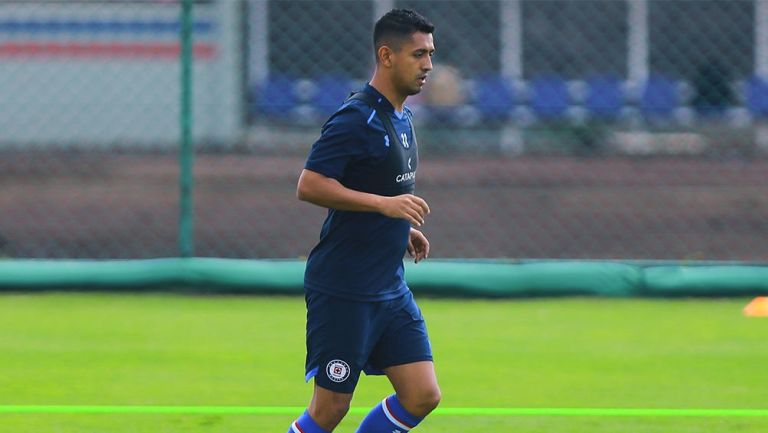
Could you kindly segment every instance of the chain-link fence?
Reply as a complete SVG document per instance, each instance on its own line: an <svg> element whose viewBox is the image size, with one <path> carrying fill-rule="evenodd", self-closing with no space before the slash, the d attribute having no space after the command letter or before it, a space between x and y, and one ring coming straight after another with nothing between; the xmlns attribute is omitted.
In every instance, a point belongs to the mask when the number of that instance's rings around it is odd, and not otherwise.
<svg viewBox="0 0 768 433"><path fill-rule="evenodd" d="M422 159L416 188L433 210L424 229L434 245L431 257L768 260L768 157L768 1L760 0L394 0L212 0L194 2L193 133L195 146L194 237L196 256L267 258L305 257L318 236L325 210L295 200L295 184L309 147L318 136L321 124L349 93L370 79L374 64L371 35L374 20L394 6L417 9L435 24L436 65L423 92L407 100L416 117ZM0 255L15 258L143 258L177 255L179 117L180 113L179 1L28 1L0 3Z"/></svg>

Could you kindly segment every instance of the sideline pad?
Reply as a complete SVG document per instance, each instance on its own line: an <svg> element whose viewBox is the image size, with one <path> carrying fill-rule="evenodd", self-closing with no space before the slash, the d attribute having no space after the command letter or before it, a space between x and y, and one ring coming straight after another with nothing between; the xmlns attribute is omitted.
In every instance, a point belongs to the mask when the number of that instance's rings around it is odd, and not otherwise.
<svg viewBox="0 0 768 433"><path fill-rule="evenodd" d="M625 297L638 296L743 296L768 294L768 265L653 262L645 264L604 261L551 261L435 260L418 264L406 263L406 280L415 293L437 295L495 297L589 295ZM142 260L0 260L0 290L145 290L150 289L238 293L303 294L303 277L305 262L298 260L258 260L203 258L165 258Z"/></svg>

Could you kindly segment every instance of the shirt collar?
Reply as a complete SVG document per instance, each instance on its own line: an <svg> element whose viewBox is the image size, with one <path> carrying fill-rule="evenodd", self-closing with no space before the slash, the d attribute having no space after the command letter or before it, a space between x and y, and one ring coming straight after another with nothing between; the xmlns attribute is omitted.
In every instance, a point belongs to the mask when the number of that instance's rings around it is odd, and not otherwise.
<svg viewBox="0 0 768 433"><path fill-rule="evenodd" d="M385 111L393 112L395 111L393 106L387 98L376 89L367 82L363 90L365 92L371 94L376 97L381 106L387 110Z"/></svg>

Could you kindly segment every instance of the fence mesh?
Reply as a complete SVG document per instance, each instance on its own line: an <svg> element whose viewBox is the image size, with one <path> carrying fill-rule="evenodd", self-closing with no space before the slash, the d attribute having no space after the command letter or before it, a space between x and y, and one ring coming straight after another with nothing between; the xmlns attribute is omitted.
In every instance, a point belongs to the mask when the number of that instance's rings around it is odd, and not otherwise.
<svg viewBox="0 0 768 433"><path fill-rule="evenodd" d="M394 6L417 9L435 24L436 65L423 92L408 99L417 123L422 160L416 190L433 208L424 229L433 244L432 257L640 259L768 261L768 186L768 0L413 0L211 0L194 2L193 133L195 147L194 242L197 256L264 258L304 258L317 239L325 210L295 200L295 185L305 157L324 120L350 92L370 79L374 64L371 36L374 20ZM145 258L177 255L178 186L180 5L178 1L27 1L0 3L0 255L10 258Z"/></svg>

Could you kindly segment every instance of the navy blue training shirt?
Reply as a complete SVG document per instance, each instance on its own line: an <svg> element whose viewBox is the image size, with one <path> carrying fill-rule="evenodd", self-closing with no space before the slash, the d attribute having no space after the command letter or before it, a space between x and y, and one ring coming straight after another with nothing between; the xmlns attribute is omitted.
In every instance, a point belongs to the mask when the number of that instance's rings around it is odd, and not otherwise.
<svg viewBox="0 0 768 433"><path fill-rule="evenodd" d="M362 91L375 96L379 106L375 108L360 100L348 100L329 119L322 128L321 136L313 145L305 165L306 169L337 180L347 188L378 195L393 196L413 192L418 161L417 148L410 119L411 113L407 108L401 113L396 113L390 102L368 83ZM403 219L389 218L380 213L343 211L330 208L321 230L319 243L312 250L308 258L305 276L305 289L357 301L380 301L393 299L409 292L404 277L403 257L406 251L411 223ZM378 109L389 116L398 135L397 139L389 136L379 117Z"/></svg>

